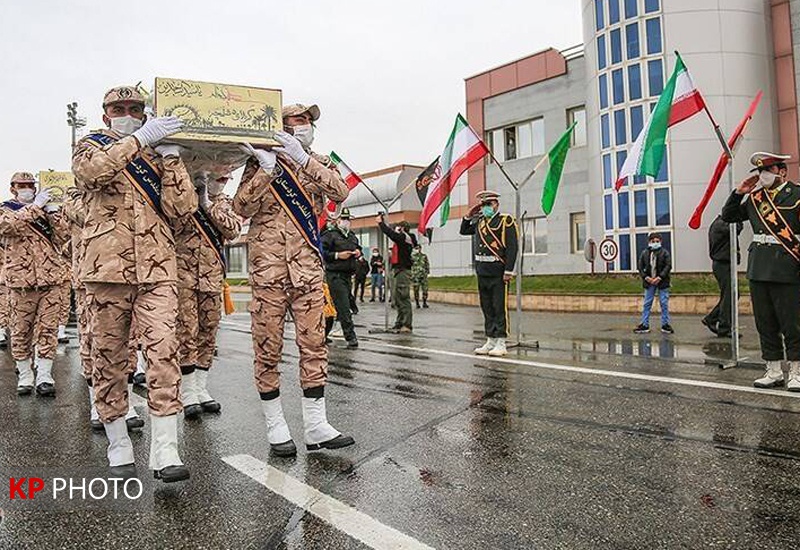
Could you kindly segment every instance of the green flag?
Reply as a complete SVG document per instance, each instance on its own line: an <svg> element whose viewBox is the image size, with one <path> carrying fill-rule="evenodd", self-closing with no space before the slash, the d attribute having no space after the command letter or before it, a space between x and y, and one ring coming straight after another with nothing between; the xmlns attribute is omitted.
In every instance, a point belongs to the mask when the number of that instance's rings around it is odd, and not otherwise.
<svg viewBox="0 0 800 550"><path fill-rule="evenodd" d="M549 163L549 168L544 187L541 202L543 211L547 216L551 213L555 200L567 154L571 146L571 136L577 122L574 122L556 143L548 153Z"/></svg>

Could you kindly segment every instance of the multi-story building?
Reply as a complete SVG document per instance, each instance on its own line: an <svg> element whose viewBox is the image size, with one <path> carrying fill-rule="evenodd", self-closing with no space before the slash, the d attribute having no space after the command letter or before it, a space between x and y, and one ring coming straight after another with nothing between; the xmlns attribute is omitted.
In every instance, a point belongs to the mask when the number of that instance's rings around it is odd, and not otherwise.
<svg viewBox="0 0 800 550"><path fill-rule="evenodd" d="M722 132L731 132L759 89L765 96L738 152L733 172L737 180L747 176L749 155L758 150L778 150L792 155L789 177L798 178L798 80L800 69L794 62L795 52L800 53L800 0L581 0L584 44L565 51L549 49L466 78L466 118L491 149L493 155L472 167L453 190L449 223L434 230L433 241L427 244L433 275L471 274L470 241L458 234L460 221L477 191L488 189L500 191L503 211L514 212L514 192L505 175L519 185L572 121L577 125L553 212L545 217L540 202L546 165L521 190L524 273L578 273L591 271L583 255L586 239L614 238L620 251L614 263L596 266L599 270L635 271L637 257L652 230L660 232L673 255L675 271L709 271L705 230L729 193L725 181L709 206L701 230L689 230L688 221L703 192L721 150L710 120L702 113L670 130L662 170L656 177L634 178L618 192L612 188L618 172L669 78L679 51ZM383 200L405 187L423 167L404 165L363 175ZM355 190L347 204L358 218L353 226L364 233L365 246L379 242L372 225L378 203L364 190ZM421 208L412 187L392 211L391 218L417 222Z"/></svg>

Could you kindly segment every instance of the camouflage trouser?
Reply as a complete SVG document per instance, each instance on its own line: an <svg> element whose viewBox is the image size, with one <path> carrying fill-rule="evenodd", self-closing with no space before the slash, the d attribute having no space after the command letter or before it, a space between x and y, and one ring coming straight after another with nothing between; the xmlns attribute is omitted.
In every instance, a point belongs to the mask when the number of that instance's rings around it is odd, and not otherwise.
<svg viewBox="0 0 800 550"><path fill-rule="evenodd" d="M423 301L427 302L429 290L428 281L427 277L423 278L417 278L413 279L413 289L415 301L418 305L420 297L420 290L422 290L422 295Z"/></svg>
<svg viewBox="0 0 800 550"><path fill-rule="evenodd" d="M92 328L90 320L90 309L86 303L87 296L85 287L82 285L75 289L76 312L78 319L79 341L82 372L85 379L91 381L92 375L91 344L92 346Z"/></svg>
<svg viewBox="0 0 800 550"><path fill-rule="evenodd" d="M322 386L326 384L328 351L325 342L325 323L323 313L324 300L321 281L311 286L301 288L285 287L283 279L267 287L253 286L250 308L255 361L254 365L256 388L262 394L279 389L280 383L280 373L277 367L282 357L284 320L287 308L291 308L295 322L296 340L300 353L299 363L301 388L306 389Z"/></svg>
<svg viewBox="0 0 800 550"><path fill-rule="evenodd" d="M8 288L4 285L0 285L0 330L4 330L9 327L9 302L10 298Z"/></svg>
<svg viewBox="0 0 800 550"><path fill-rule="evenodd" d="M60 312L60 286L55 286L34 288L9 288L9 297L12 355L15 360L25 360L31 358L34 344L39 358L54 359L57 346L57 338L58 316Z"/></svg>
<svg viewBox="0 0 800 550"><path fill-rule="evenodd" d="M58 325L66 326L69 319L71 303L70 304L71 292L71 281L66 281L59 287L60 293L60 309L58 321Z"/></svg>
<svg viewBox="0 0 800 550"><path fill-rule="evenodd" d="M212 364L217 332L221 318L222 297L221 292L203 292L188 288L178 288L178 309L177 332L179 344L178 350L179 362L180 366L197 366L208 370Z"/></svg>
<svg viewBox="0 0 800 550"><path fill-rule="evenodd" d="M175 334L177 307L177 293L175 283L166 282L153 284L131 285L104 283L86 283L87 305L90 309L92 332L92 384L95 390L95 402L101 421L108 423L128 413L127 381L131 366L131 343L138 339L148 363L147 380L150 415L167 416L181 412L180 389L181 378L177 358L177 341Z"/></svg>

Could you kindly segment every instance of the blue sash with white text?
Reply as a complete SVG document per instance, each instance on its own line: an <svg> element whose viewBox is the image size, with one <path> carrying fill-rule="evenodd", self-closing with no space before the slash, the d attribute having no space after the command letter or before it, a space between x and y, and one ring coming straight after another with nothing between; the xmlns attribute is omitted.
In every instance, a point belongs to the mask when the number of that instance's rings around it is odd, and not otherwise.
<svg viewBox="0 0 800 550"><path fill-rule="evenodd" d="M162 219L166 221L161 205L161 177L155 167L146 159L141 155L130 162L125 168L123 172L133 186L153 208ZM103 134L97 133L87 136L88 140L103 147L110 145L118 141L116 138Z"/></svg>
<svg viewBox="0 0 800 550"><path fill-rule="evenodd" d="M53 244L53 229L46 217L41 217L29 222L29 225L42 237L52 244ZM16 212L26 206L26 205L12 200L3 202L1 206Z"/></svg>
<svg viewBox="0 0 800 550"><path fill-rule="evenodd" d="M270 186L271 191L307 242L311 246L321 254L320 234L312 200L300 184L297 177L288 166L278 159L273 174L274 178Z"/></svg>
<svg viewBox="0 0 800 550"><path fill-rule="evenodd" d="M208 215L201 206L197 209L193 215L193 220L201 235L214 250L222 266L223 273L227 271L226 258L224 252L224 241L221 233L214 224Z"/></svg>

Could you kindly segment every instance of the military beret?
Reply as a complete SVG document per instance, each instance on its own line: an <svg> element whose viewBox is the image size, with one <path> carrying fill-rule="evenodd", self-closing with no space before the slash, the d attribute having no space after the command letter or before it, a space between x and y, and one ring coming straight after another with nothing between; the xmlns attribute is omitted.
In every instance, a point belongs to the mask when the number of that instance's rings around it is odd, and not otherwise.
<svg viewBox="0 0 800 550"><path fill-rule="evenodd" d="M28 172L17 172L12 175L11 184L26 183L30 183L35 184L36 180L32 174Z"/></svg>
<svg viewBox="0 0 800 550"><path fill-rule="evenodd" d="M282 109L282 117L284 118L292 116L299 116L306 113L310 115L312 121L317 121L320 117L320 108L315 104L308 106L298 103L284 106Z"/></svg>
<svg viewBox="0 0 800 550"><path fill-rule="evenodd" d="M144 104L145 102L144 98L140 92L133 86L121 86L110 89L104 96L102 107L104 108L110 104L122 102L132 102Z"/></svg>

